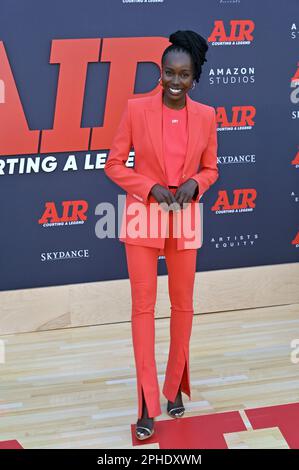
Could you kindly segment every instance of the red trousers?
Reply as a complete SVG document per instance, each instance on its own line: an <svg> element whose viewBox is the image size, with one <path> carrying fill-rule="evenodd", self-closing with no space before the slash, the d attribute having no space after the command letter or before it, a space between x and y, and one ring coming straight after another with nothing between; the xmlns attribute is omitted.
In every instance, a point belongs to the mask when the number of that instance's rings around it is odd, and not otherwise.
<svg viewBox="0 0 299 470"><path fill-rule="evenodd" d="M157 291L157 278L158 248L146 247L125 243L127 262L131 288L132 308L131 325L137 380L138 406L138 420L142 415L142 391L146 402L149 417L155 417L162 413L160 403L160 394L155 357L155 320L154 315ZM191 399L189 357L189 344L192 328L193 312L193 296L197 249L176 250L176 240L173 236L172 223L173 212L169 211L169 236L165 240L164 250L168 274L168 288L171 307L170 330L170 345L163 389L164 396L174 403L180 384L183 392Z"/></svg>

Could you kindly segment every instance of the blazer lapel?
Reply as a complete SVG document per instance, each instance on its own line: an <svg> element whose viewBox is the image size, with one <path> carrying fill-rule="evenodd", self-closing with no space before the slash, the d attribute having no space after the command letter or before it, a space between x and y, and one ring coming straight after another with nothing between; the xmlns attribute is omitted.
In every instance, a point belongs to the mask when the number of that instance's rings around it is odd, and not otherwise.
<svg viewBox="0 0 299 470"><path fill-rule="evenodd" d="M146 120L150 137L165 180L166 182L166 172L163 154L162 127L162 89L157 94L153 95L149 105L145 110ZM195 151L197 142L200 136L201 122L201 116L194 101L186 93L187 118L188 138L186 155L184 165L184 174L188 167L188 164L192 157L194 151Z"/></svg>
<svg viewBox="0 0 299 470"><path fill-rule="evenodd" d="M166 173L163 155L162 138L162 89L157 94L153 95L148 107L145 110L146 118L147 122L148 130L156 156L160 164L165 179L166 181Z"/></svg>

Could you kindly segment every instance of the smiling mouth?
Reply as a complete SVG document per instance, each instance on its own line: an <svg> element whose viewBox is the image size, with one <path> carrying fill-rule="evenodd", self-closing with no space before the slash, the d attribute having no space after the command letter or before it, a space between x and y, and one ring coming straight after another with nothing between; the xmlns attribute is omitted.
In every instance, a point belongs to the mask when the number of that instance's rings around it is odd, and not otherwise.
<svg viewBox="0 0 299 470"><path fill-rule="evenodd" d="M170 90L171 94L176 95L180 94L182 91L182 89L178 89L170 87L169 88L169 92Z"/></svg>

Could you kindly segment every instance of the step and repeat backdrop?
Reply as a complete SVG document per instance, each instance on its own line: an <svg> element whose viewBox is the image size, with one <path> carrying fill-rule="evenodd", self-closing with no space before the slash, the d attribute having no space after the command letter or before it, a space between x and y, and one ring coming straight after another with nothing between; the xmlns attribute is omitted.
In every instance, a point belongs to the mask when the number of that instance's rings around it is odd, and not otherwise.
<svg viewBox="0 0 299 470"><path fill-rule="evenodd" d="M154 93L159 90L160 62L162 53L169 44L168 35L178 29L191 29L203 35L210 45L200 81L189 95L192 99L215 107L217 118L219 179L203 197L203 245L198 252L197 271L298 262L299 256L299 1L288 0L283 4L277 0L244 0L236 1L206 0L66 0L36 1L2 0L0 16L0 186L1 207L0 254L0 290L6 290L128 278L123 242L118 241L119 214L118 205L125 193L106 176L103 170L112 140L127 99ZM115 227L108 226L104 216L115 209ZM167 274L165 259L161 256L158 261L158 274ZM128 155L128 166L134 166L134 149ZM106 239L98 236L106 229Z"/></svg>

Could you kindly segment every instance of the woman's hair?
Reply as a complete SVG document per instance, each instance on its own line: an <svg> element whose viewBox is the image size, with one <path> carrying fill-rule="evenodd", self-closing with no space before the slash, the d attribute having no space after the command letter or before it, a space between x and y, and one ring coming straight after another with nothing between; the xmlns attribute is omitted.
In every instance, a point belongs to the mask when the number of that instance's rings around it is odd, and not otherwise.
<svg viewBox="0 0 299 470"><path fill-rule="evenodd" d="M190 30L183 31L179 30L169 36L169 40L172 44L165 49L162 55L161 62L163 66L165 58L168 52L175 51L180 51L187 52L191 57L193 65L193 70L194 78L198 83L202 70L202 66L205 61L207 61L205 57L207 51L209 47L206 40L202 36L195 32Z"/></svg>

